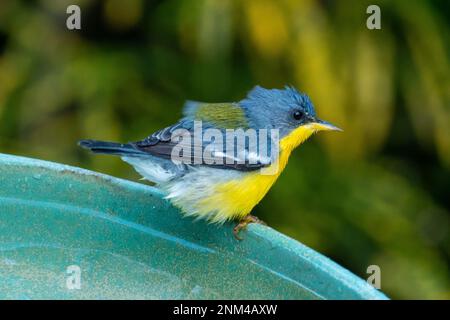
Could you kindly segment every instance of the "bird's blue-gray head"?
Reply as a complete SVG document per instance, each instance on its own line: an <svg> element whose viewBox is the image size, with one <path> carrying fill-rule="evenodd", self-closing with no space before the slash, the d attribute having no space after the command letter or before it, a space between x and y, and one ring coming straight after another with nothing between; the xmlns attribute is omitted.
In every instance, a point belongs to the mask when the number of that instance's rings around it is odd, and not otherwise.
<svg viewBox="0 0 450 320"><path fill-rule="evenodd" d="M267 89L257 86L250 91L245 99L238 103L244 108L248 120L252 128L279 129L281 139L288 135L298 128L303 126L305 130L311 129L311 133L322 130L340 130L340 129L323 120L318 119L313 105L309 97L290 86L287 86L283 89Z"/></svg>

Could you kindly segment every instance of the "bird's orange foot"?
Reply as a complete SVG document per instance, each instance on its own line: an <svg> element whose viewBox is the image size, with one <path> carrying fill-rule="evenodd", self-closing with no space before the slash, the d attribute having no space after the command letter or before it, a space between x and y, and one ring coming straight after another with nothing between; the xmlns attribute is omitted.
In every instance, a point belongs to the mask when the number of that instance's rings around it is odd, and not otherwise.
<svg viewBox="0 0 450 320"><path fill-rule="evenodd" d="M242 229L246 229L247 225L251 223L256 223L264 225L267 225L264 221L255 216L251 215L248 215L242 219L234 228L233 231L234 237L238 240L243 240L240 236L239 238L239 233Z"/></svg>

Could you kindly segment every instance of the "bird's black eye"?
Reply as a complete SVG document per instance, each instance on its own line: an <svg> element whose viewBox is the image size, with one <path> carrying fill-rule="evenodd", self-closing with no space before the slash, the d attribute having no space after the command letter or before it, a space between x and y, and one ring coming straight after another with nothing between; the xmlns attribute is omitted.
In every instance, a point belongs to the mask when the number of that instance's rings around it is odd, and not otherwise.
<svg viewBox="0 0 450 320"><path fill-rule="evenodd" d="M302 120L304 116L304 113L302 111L298 110L297 110L293 112L293 118L298 121Z"/></svg>

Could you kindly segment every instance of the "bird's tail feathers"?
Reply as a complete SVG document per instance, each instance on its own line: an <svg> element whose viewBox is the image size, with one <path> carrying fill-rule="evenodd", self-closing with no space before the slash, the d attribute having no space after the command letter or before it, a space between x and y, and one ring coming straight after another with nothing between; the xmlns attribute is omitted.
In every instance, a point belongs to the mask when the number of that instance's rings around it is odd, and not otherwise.
<svg viewBox="0 0 450 320"><path fill-rule="evenodd" d="M123 156L134 156L145 155L146 153L136 148L133 144L129 143L127 144L123 144L111 142L92 140L81 140L78 144L82 147L90 150L95 153L116 155Z"/></svg>

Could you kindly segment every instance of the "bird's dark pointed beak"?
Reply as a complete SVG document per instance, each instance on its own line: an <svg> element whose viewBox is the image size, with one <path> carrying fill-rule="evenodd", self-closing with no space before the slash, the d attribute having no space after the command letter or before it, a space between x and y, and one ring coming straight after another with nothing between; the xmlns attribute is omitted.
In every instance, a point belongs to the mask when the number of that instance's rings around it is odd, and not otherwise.
<svg viewBox="0 0 450 320"><path fill-rule="evenodd" d="M311 127L317 131L340 131L342 132L343 130L326 121L318 119L314 119L310 124Z"/></svg>

